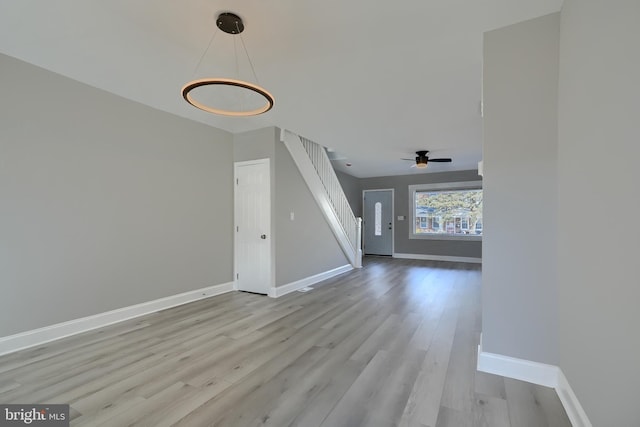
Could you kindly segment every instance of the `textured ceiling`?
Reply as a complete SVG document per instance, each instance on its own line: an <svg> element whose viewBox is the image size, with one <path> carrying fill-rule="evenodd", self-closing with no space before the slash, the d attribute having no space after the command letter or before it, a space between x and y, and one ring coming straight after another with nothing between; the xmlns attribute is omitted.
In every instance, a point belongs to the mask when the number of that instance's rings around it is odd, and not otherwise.
<svg viewBox="0 0 640 427"><path fill-rule="evenodd" d="M481 98L482 32L560 10L562 0L402 0L391 3L365 1L225 0L101 0L16 1L0 0L0 51L39 66L152 107L234 132L273 126L286 128L335 150L343 160L334 162L337 168L359 177L425 173L409 167L411 162L401 160L419 149L429 149L433 157L453 157L451 164L430 164L426 172L475 169L481 157L482 130L479 103ZM261 84L276 96L276 105L271 112L252 118L225 118L204 113L183 102L179 89L191 78L236 73L249 69L242 62L235 68L232 39L215 28L215 16L224 10L240 14L246 25L243 38ZM196 67L214 32L218 32L200 67Z"/></svg>

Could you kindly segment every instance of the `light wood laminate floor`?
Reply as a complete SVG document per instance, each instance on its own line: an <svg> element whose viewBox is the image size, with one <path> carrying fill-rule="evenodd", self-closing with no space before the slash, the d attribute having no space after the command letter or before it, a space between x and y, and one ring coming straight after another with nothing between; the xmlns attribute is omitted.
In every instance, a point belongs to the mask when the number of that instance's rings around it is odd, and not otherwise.
<svg viewBox="0 0 640 427"><path fill-rule="evenodd" d="M0 357L0 403L70 403L73 426L286 426L328 426L503 427L557 427L571 426L554 390L475 371L480 326L480 267L469 264L366 258L364 268L349 272L319 284L310 293L295 292L277 299L239 292L220 295L30 349Z"/></svg>

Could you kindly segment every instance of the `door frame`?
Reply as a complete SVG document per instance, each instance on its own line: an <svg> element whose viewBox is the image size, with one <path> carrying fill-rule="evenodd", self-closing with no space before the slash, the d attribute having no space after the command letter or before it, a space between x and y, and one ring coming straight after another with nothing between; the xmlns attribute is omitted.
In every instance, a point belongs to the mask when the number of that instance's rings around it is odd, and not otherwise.
<svg viewBox="0 0 640 427"><path fill-rule="evenodd" d="M363 250L363 257L366 253L364 247L364 243L365 229L366 225L364 221L365 219L365 193L370 192L391 191L391 213L392 223L391 244L392 242L391 250L392 254L391 257L393 257L395 253L395 231L396 227L395 208L394 209L395 201L395 188L383 188L381 189L370 189L362 190L362 218L363 216L362 242L361 242Z"/></svg>
<svg viewBox="0 0 640 427"><path fill-rule="evenodd" d="M273 217L272 213L273 197L271 185L271 179L272 181L270 162L269 158L234 162L233 192L234 196L234 219L233 228L237 230L239 223L238 212L236 208L238 201L237 197L238 193L236 184L238 177L238 168L240 167L261 164L266 164L268 168L269 190L269 223L268 230L270 243L269 248L269 274L267 295L271 297L275 296L275 262L274 258L275 250L275 241L273 233ZM238 287L237 276L238 278L238 236L237 231L233 231L234 237L234 242L233 281L233 289L237 291Z"/></svg>

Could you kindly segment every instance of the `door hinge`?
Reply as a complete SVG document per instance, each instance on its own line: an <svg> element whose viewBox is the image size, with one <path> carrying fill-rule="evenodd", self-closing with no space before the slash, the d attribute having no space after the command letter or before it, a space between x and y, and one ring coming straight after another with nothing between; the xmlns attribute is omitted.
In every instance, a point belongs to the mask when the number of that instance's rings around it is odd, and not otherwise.
<svg viewBox="0 0 640 427"><path fill-rule="evenodd" d="M236 279L239 279L239 273L236 274Z"/></svg>
<svg viewBox="0 0 640 427"><path fill-rule="evenodd" d="M239 180L237 177L236 182L236 184L239 185Z"/></svg>
<svg viewBox="0 0 640 427"><path fill-rule="evenodd" d="M239 226L235 227L237 228L237 232L239 232Z"/></svg>

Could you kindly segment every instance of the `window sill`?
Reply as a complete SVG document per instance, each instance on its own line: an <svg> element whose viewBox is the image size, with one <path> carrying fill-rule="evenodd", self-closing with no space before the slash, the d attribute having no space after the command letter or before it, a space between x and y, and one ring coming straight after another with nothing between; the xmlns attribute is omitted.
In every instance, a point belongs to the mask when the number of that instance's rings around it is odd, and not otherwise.
<svg viewBox="0 0 640 427"><path fill-rule="evenodd" d="M465 235L443 234L423 234L425 235L417 234L410 234L409 237L410 240L446 240L469 241L482 241L482 235Z"/></svg>

